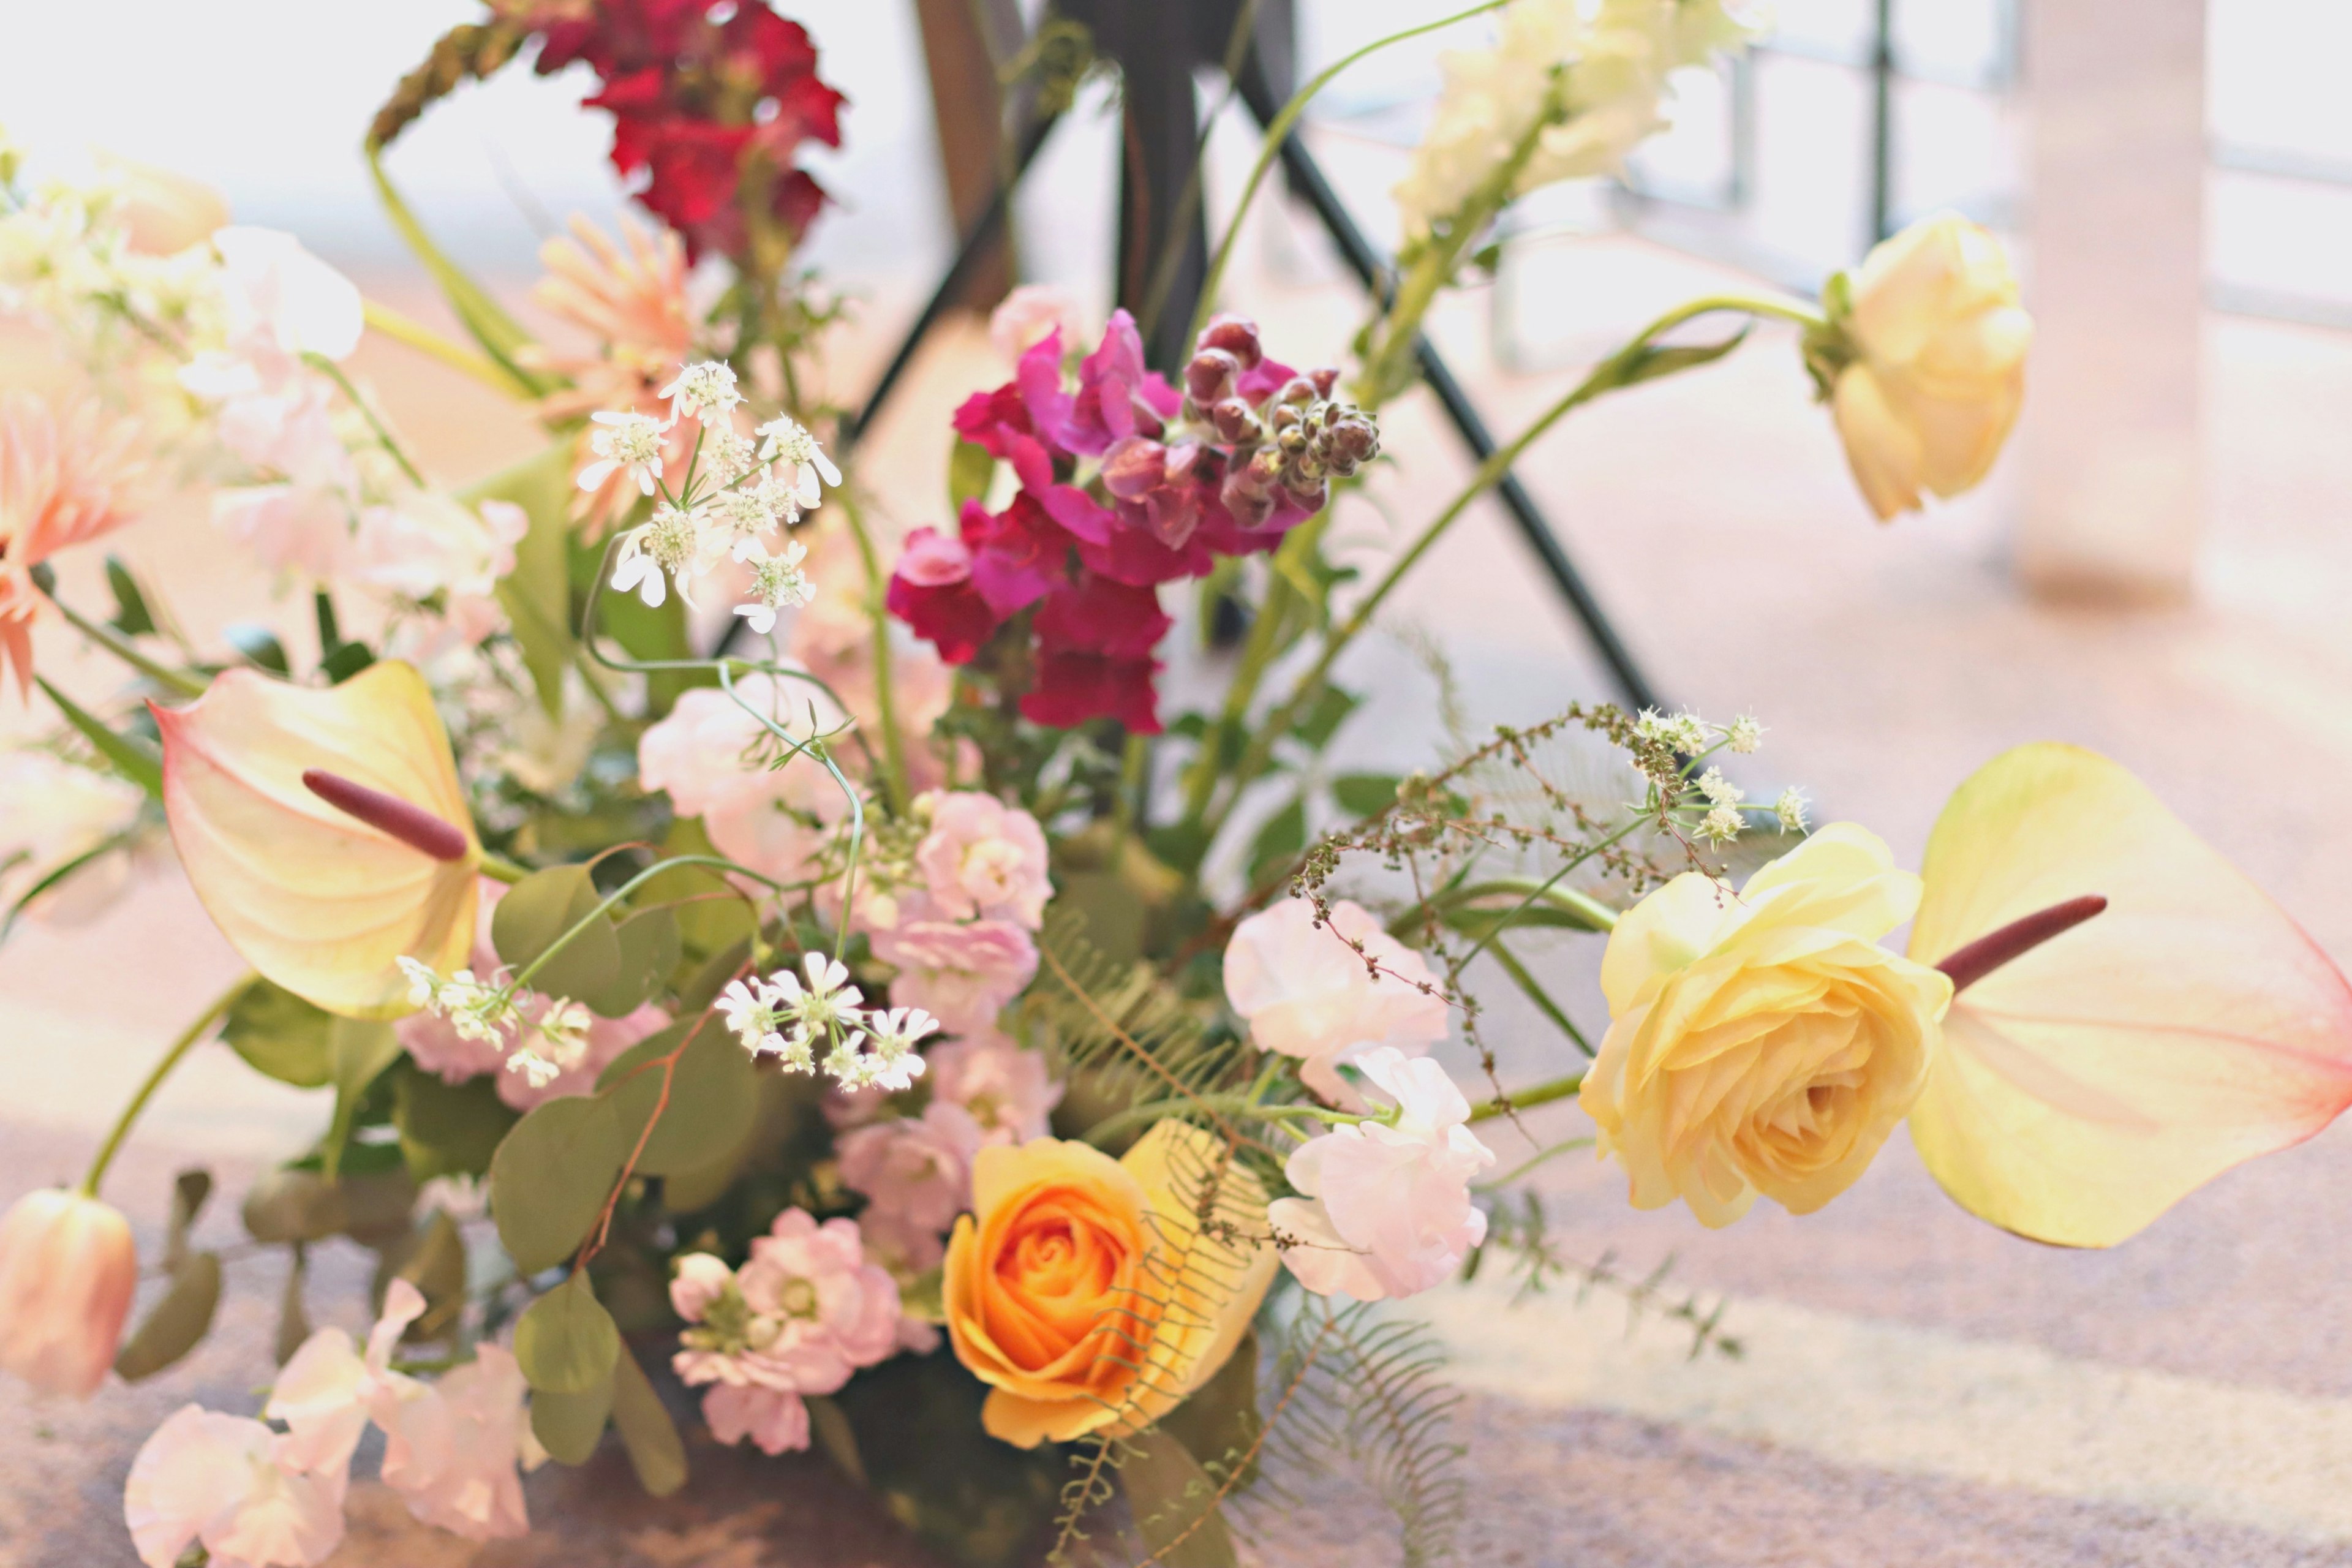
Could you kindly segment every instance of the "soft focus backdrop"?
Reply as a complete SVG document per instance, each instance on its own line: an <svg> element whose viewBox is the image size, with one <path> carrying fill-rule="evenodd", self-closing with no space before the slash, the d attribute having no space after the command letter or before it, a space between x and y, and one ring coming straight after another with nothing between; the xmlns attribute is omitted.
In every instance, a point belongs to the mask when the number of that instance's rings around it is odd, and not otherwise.
<svg viewBox="0 0 2352 1568"><path fill-rule="evenodd" d="M2329 782L2352 748L2352 127L2336 79L2352 48L2352 6L2315 0L2044 0L2045 17L1980 0L1894 5L1886 158L1875 163L1873 0L1781 0L1780 32L1741 79L1689 85L1680 130L1643 153L1629 189L1570 187L1517 215L1497 280L1434 323L1497 428L1515 428L1612 339L1677 299L1727 283L1807 289L1860 255L1872 226L1955 205L2013 238L2066 396L2029 395L2026 438L1978 495L1885 530L1872 524L1785 340L1597 407L1537 448L1524 472L1665 695L1717 718L1753 710L1771 729L1750 790L1793 781L1915 857L1950 785L2010 743L2066 738L2117 756L2282 901L2340 963L2352 962L2352 826ZM1760 1214L1725 1234L1624 1208L1622 1175L1568 1158L1550 1179L1555 1219L1586 1253L1639 1273L1673 1256L1675 1289L1725 1295L1747 1359L1685 1363L1675 1331L1604 1300L1431 1306L1463 1345L1481 1562L1605 1564L2352 1563L2351 1128L2200 1192L2156 1230L2111 1254L2059 1254L2000 1237L1946 1204L1900 1145L1843 1203L1806 1221ZM436 320L432 293L374 208L356 146L372 108L466 2L123 4L10 8L0 116L54 170L101 149L214 181L243 221L292 228L373 293ZM182 886L164 875L91 927L26 929L0 956L0 1198L68 1174L169 1034L237 967ZM950 247L913 5L898 0L822 0L798 8L850 102L844 150L812 161L836 197L807 253L859 306L835 354L835 393L857 399ZM1450 537L1357 673L1379 696L1343 760L1405 763L1439 738L1417 637L1452 657L1475 721L1528 721L1606 689L1575 628L1497 513ZM511 71L439 107L395 149L391 171L443 241L510 299L530 283L538 241L575 210L606 221L623 204L578 80ZM0 1563L128 1563L115 1513L131 1447L173 1405L257 1381L273 1280L232 1277L242 1327L135 1395L87 1410L0 1410ZM152 1224L177 1160L248 1161L323 1121L323 1104L240 1070L224 1055L171 1080L122 1172L124 1205ZM546 1537L457 1561L766 1564L864 1562L894 1550L884 1526L818 1536L772 1499L725 1523L642 1507L592 1541ZM1037 166L1018 206L1024 270L1108 308L1115 113L1097 89ZM1337 356L1363 305L1303 213L1273 201L1254 219L1231 289L1294 362ZM1321 102L1310 138L1375 237L1434 78L1435 40L1367 63ZM961 321L927 351L863 468L897 527L940 521L949 409L998 371L978 324ZM442 477L467 480L526 447L523 415L374 339L356 364ZM193 508L139 524L120 545L212 621L300 617L219 549ZM1466 468L1451 434L1414 398L1388 423L1399 519L1434 506ZM1427 0L1300 0L1305 68L1437 9ZM1285 1560L1347 1562L1358 1520L1340 1506L1263 1545ZM1228 200L1256 143L1236 110L1213 138L1211 207ZM338 1561L423 1563L386 1508ZM2079 192L2083 124L2180 126L2102 148ZM2155 399L2101 384L2100 365L2165 365ZM38 385L57 369L9 339L0 380ZM1390 525L1362 508L1344 531L1368 556L1386 548ZM51 634L44 669L108 680ZM813 1460L783 1468L811 1504L824 1490Z"/></svg>

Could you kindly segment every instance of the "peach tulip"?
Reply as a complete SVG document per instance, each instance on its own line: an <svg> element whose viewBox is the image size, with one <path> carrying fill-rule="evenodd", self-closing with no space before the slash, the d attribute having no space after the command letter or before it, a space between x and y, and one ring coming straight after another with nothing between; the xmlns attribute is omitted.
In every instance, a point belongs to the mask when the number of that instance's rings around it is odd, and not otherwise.
<svg viewBox="0 0 2352 1568"><path fill-rule="evenodd" d="M2051 1244L2106 1247L2131 1237L2197 1187L2241 1163L2309 1138L2352 1104L2352 986L2295 923L2117 764L2079 748L2044 742L2004 752L1959 787L1937 823L1923 866L1925 891L1909 942L1911 957L1953 970L1960 988L1945 1020L1943 1043L1909 1122L1928 1169L1963 1207L2002 1228ZM1973 944L2047 910L2078 920L2103 897L2104 911L1987 970L1999 952L1955 963Z"/></svg>
<svg viewBox="0 0 2352 1568"><path fill-rule="evenodd" d="M246 669L224 672L204 697L183 710L154 709L163 739L165 810L179 857L208 913L240 953L265 976L328 1011L356 1017L388 1018L414 1010L397 961L407 956L446 973L467 964L476 924L476 875L481 856L446 736L424 679L411 665L386 660L331 689L299 688Z"/></svg>
<svg viewBox="0 0 2352 1568"><path fill-rule="evenodd" d="M112 1365L139 1273L135 1247L128 1224L114 1208L79 1192L49 1188L26 1194L0 1218L0 1366L41 1392L86 1398L97 1389Z"/></svg>

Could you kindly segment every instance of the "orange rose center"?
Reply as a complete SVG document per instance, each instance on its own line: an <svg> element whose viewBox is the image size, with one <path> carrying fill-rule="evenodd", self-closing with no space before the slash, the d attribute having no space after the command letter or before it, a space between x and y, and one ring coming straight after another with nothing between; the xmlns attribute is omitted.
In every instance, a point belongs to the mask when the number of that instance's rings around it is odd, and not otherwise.
<svg viewBox="0 0 2352 1568"><path fill-rule="evenodd" d="M1005 1226L992 1269L999 1287L988 1314L992 1336L1017 1365L1040 1372L1065 1359L1096 1335L1120 1330L1116 1310L1128 1281L1137 1240L1082 1195L1064 1190L1037 1194ZM1074 1365L1064 1370L1086 1376L1091 1368Z"/></svg>

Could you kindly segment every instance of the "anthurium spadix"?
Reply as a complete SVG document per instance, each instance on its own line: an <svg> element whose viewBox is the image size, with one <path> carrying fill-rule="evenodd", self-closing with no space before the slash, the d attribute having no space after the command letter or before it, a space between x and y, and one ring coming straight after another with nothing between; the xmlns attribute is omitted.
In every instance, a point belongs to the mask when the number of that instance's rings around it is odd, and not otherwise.
<svg viewBox="0 0 2352 1568"><path fill-rule="evenodd" d="M1909 1123L1926 1164L1952 1197L1980 1218L2032 1239L2075 1247L2110 1247L2136 1234L2182 1197L2231 1167L2312 1136L2352 1103L2352 986L2295 923L2119 765L2081 748L2046 742L2009 751L1969 777L1948 802L1930 837L1909 955L1951 971L1958 989L1944 1025L1944 1042Z"/></svg>
<svg viewBox="0 0 2352 1568"><path fill-rule="evenodd" d="M474 933L480 856L446 733L424 679L411 665L385 660L331 689L299 687L242 669L222 673L203 698L183 709L154 708L163 740L164 805L177 854L207 911L237 951L263 975L328 1011L356 1017L393 1017L412 1010L397 960L407 955L446 973L467 963Z"/></svg>

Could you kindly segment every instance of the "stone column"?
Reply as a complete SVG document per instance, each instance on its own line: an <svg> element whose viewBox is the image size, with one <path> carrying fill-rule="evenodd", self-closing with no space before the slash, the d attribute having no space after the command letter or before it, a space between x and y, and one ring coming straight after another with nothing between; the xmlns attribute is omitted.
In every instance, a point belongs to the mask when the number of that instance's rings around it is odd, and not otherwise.
<svg viewBox="0 0 2352 1568"><path fill-rule="evenodd" d="M2017 570L2037 593L2162 602L2188 595L2206 505L2202 418L2206 0L2023 0L2023 67L2030 126L2025 255L2028 301L2039 323L2021 428L2022 492L2016 538Z"/></svg>

